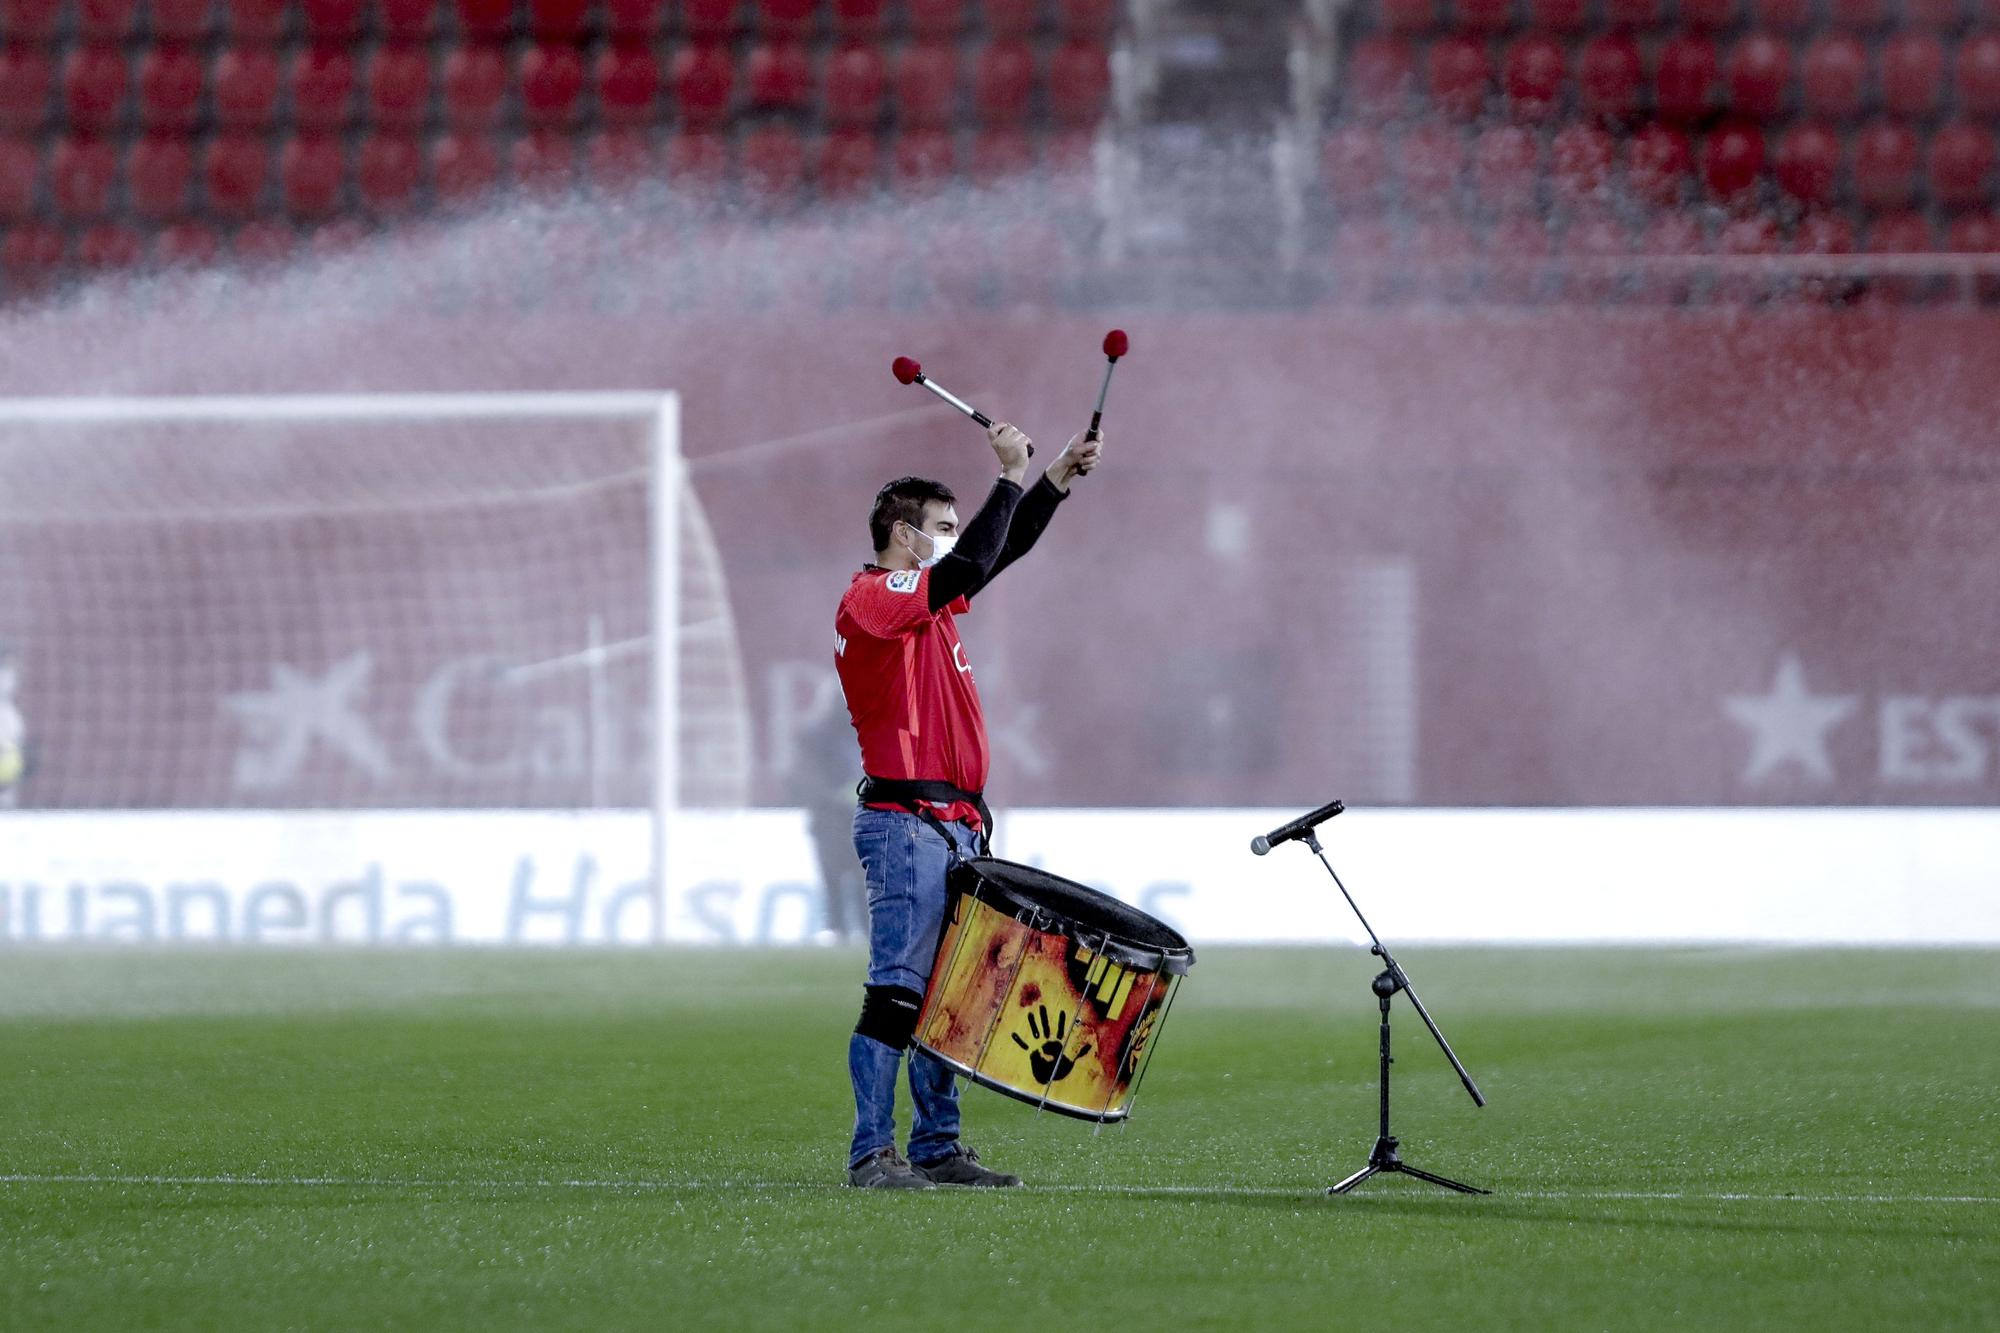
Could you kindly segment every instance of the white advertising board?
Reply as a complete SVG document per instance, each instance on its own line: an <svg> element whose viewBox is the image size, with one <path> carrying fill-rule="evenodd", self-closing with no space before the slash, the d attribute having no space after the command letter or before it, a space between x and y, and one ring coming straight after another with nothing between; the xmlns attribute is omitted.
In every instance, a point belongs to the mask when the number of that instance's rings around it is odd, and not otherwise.
<svg viewBox="0 0 2000 1333"><path fill-rule="evenodd" d="M0 820L0 946L55 942L228 942L250 944L793 944L817 938L821 916L818 871L801 813L772 810L680 815L672 832L674 881L658 899L648 876L650 821L645 813L490 812L10 813ZM1351 811L1321 829L1330 860L1384 939L1408 941L1567 942L1732 941L1861 944L2000 944L2000 812L1976 809L1648 810L1430 810ZM1021 810L1003 813L999 853L1096 886L1173 923L1198 944L1353 940L1361 932L1331 879L1300 844L1252 857L1247 842L1293 812Z"/></svg>

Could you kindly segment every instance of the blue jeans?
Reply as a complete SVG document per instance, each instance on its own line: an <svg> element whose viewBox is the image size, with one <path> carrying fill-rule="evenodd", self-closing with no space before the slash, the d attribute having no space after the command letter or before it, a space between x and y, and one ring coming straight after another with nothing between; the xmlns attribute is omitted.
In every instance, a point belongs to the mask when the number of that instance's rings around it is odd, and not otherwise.
<svg viewBox="0 0 2000 1333"><path fill-rule="evenodd" d="M911 813L858 807L854 819L854 843L866 877L869 937L868 985L902 986L921 994L926 988L942 927L950 853L936 829ZM895 1141L894 1100L902 1053L858 1032L850 1037L848 1064L856 1103L856 1119L849 1157L850 1166ZM913 1162L928 1163L952 1154L959 1135L958 1087L952 1071L928 1053L911 1048L908 1079L914 1109L907 1156ZM978 834L967 825L947 824L961 857L978 856Z"/></svg>

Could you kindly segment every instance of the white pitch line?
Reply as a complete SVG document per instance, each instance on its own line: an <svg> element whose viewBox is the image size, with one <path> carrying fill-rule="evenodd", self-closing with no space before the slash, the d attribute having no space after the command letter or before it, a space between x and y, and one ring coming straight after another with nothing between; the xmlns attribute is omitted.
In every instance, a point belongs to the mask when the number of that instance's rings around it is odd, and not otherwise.
<svg viewBox="0 0 2000 1333"><path fill-rule="evenodd" d="M206 1176L0 1173L0 1185L133 1185L179 1187L448 1189L493 1190L521 1189L650 1192L811 1192L847 1190L839 1183L706 1180L409 1178L395 1177L275 1177L220 1175ZM1639 1201L1840 1205L2000 1205L2000 1196L1968 1195L1805 1194L1761 1194L1737 1192L1500 1190L1488 1197L1553 1201ZM1306 1199L1323 1195L1324 1187L1138 1185L1069 1183L1026 1187L1028 1192L1205 1198L1253 1197Z"/></svg>

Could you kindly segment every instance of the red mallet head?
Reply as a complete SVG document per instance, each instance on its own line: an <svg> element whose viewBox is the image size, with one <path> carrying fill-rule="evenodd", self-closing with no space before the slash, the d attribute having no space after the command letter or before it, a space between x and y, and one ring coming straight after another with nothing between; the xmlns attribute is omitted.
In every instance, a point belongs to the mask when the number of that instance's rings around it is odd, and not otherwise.
<svg viewBox="0 0 2000 1333"><path fill-rule="evenodd" d="M1115 360L1126 355L1129 349L1129 338L1123 329L1115 329L1107 333L1103 341L1103 351L1109 359Z"/></svg>
<svg viewBox="0 0 2000 1333"><path fill-rule="evenodd" d="M915 383L921 374L920 363L908 357L900 356L895 358L892 364L892 373L899 382L906 385Z"/></svg>

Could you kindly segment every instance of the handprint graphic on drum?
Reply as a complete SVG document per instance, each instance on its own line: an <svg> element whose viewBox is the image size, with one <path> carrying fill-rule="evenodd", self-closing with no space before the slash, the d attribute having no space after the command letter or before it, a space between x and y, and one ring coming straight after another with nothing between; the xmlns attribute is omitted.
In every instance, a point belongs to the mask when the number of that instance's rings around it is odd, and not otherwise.
<svg viewBox="0 0 2000 1333"><path fill-rule="evenodd" d="M1051 1028L1047 1005L1040 1005L1037 1012L1030 1012L1027 1017L1028 1031L1036 1044L1024 1041L1018 1032L1010 1034L1015 1044L1028 1053L1031 1073L1038 1083L1045 1085L1062 1080L1072 1072L1077 1061L1088 1055L1093 1047L1089 1042L1072 1055L1064 1051L1068 1015L1059 1012Z"/></svg>

